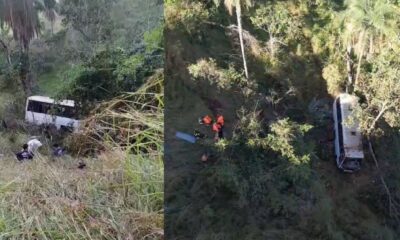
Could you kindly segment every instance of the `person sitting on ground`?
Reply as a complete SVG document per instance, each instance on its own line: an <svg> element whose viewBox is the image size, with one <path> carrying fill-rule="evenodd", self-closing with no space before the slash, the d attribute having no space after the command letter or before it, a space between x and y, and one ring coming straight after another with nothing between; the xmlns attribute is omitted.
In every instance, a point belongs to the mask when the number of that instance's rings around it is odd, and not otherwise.
<svg viewBox="0 0 400 240"><path fill-rule="evenodd" d="M202 124L207 125L211 125L213 121L212 122L212 118L208 115L205 116L200 118L199 119L199 123Z"/></svg>
<svg viewBox="0 0 400 240"><path fill-rule="evenodd" d="M17 159L20 161L29 160L33 159L34 155L33 153L28 150L28 144L24 144L23 146L23 150L20 152L16 154Z"/></svg>
<svg viewBox="0 0 400 240"><path fill-rule="evenodd" d="M64 155L65 149L58 145L59 144L54 144L53 147L53 155L56 157L60 157Z"/></svg>

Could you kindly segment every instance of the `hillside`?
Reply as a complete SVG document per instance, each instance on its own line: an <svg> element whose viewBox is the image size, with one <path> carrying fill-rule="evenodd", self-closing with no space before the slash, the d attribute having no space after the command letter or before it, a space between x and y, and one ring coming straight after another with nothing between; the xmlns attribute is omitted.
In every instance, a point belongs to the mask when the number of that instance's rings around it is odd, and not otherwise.
<svg viewBox="0 0 400 240"><path fill-rule="evenodd" d="M0 168L0 239L163 239L163 211L163 113L164 97L163 93L162 2L137 0L95 1L42 1L34 0L6 1L0 0ZM43 144L35 154L32 160L17 161L16 154L34 135ZM33 120L25 120L27 97L34 95L48 96L56 99L56 105L39 98L30 110ZM69 131L68 127L58 130L54 128L63 118L80 123L75 132ZM53 153L56 144L66 150L60 157ZM59 100L74 100L74 105L60 107ZM40 114L47 116L39 125Z"/></svg>
<svg viewBox="0 0 400 240"><path fill-rule="evenodd" d="M99 122L96 128L86 124L83 133L62 135L57 132L49 138L39 127L27 126L0 131L1 166L0 189L1 213L0 238L13 239L132 239L140 238L149 239L161 239L163 234L163 180L162 143L163 116L160 106L163 100L162 93L162 77L159 73L147 81L139 90L103 103L96 113L89 118L88 122ZM37 136L44 145L32 161L19 163L14 155L31 136ZM102 133L98 127L107 127L118 133L123 130L129 133L129 138L114 139L110 132ZM62 157L53 157L51 148L55 142L67 148L67 154ZM155 107L146 111L140 108L139 104ZM83 169L79 167L82 162L86 165ZM141 132L136 132L136 128L142 128ZM103 149L94 152L92 148ZM150 96L161 102L155 102ZM125 129L128 125L132 129Z"/></svg>
<svg viewBox="0 0 400 240"><path fill-rule="evenodd" d="M388 33L373 53L359 53L360 40L354 29L349 32L346 27L346 16L357 13L358 8L379 8L379 4L363 5L364 1L332 2L290 1L261 1L245 6L249 1L244 1L241 6L244 48L249 78L245 73L237 25L237 6L233 2L216 5L210 1L182 1L170 1L166 6L166 68L165 165L166 235L168 239L397 239L399 235L397 220L398 199L397 167L399 136L396 108L388 108L385 117L371 125L371 120L377 116L378 102L389 98L396 103L400 97L398 88L388 90L385 80L394 84L387 72L398 70L397 61L380 72L375 68L386 55L385 49L398 50L398 45L393 46ZM332 104L336 94L354 86L356 95L365 100L358 115L365 141L362 170L354 174L344 174L337 169L333 154L333 133ZM216 143L208 139L192 144L175 137L177 130L191 134L196 128L212 138L211 130L198 124L198 118L207 114L214 115L221 112L225 118L225 139ZM357 84L347 82L346 61L346 46L343 42L350 38L355 43L353 56L354 78L359 77ZM200 160L203 152L213 152L213 159L205 164ZM368 149L369 141L373 146L374 152L379 162L379 170ZM387 10L387 19L395 19L398 13ZM378 74L382 78L381 85L375 83ZM398 6L394 5L384 6L390 9Z"/></svg>

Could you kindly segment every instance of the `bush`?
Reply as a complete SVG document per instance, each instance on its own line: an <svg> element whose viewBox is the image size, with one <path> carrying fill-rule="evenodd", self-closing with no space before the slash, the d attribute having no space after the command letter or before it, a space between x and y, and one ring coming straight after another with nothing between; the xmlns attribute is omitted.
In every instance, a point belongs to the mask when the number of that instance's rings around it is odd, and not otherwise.
<svg viewBox="0 0 400 240"><path fill-rule="evenodd" d="M201 24L208 19L210 15L209 11L204 3L200 2L172 1L174 2L168 2L165 5L165 19L167 28L172 29L176 29L182 27L187 33L192 34L199 32Z"/></svg>
<svg viewBox="0 0 400 240"><path fill-rule="evenodd" d="M202 81L206 81L210 84L217 87L221 90L229 90L233 88L243 88L247 89L247 86L251 84L245 79L244 75L236 71L232 64L228 69L219 68L215 60L211 59L206 60L202 59L195 64L190 65L188 68L189 72L193 77L197 81L201 82Z"/></svg>
<svg viewBox="0 0 400 240"><path fill-rule="evenodd" d="M344 78L345 74L340 70L338 65L334 64L327 64L323 69L322 75L325 80L326 80L328 93L334 96L343 91L344 88L346 83L346 79Z"/></svg>

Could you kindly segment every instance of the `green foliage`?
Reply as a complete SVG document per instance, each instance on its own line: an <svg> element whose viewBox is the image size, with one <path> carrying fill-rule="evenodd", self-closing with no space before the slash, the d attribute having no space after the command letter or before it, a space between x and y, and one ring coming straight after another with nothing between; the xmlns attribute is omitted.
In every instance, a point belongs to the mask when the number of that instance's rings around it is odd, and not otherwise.
<svg viewBox="0 0 400 240"><path fill-rule="evenodd" d="M389 126L396 128L400 127L400 107L400 85L398 79L400 72L400 61L398 61L397 52L393 49L388 49L381 52L381 54L371 61L372 67L371 72L367 75L365 77L362 84L359 89L360 93L363 97L364 100L357 112L357 116L360 121L360 127L366 132L371 133L376 130L379 130L379 126L375 126L382 117Z"/></svg>
<svg viewBox="0 0 400 240"><path fill-rule="evenodd" d="M47 0L48 1L43 2L39 0L26 0L16 1L0 0L0 7L1 11L0 16L0 27L3 29L9 26L12 30L13 36L15 40L19 41L20 45L26 50L30 49L29 48L30 41L39 34L40 30L39 13L41 12L45 12L45 14L50 20L54 20L54 12L55 2Z"/></svg>
<svg viewBox="0 0 400 240"><path fill-rule="evenodd" d="M301 147L304 140L300 139L313 127L310 125L299 125L295 123L290 122L289 119L283 119L271 125L271 130L272 134L269 134L266 139L267 145L271 147L271 149L275 151L280 152L281 155L289 160L291 164L298 165L306 163L309 163L310 159L309 153L305 155L301 154L300 155L296 154L295 147L300 145Z"/></svg>
<svg viewBox="0 0 400 240"><path fill-rule="evenodd" d="M370 1L362 0L340 1L307 0L273 1L255 1L254 8L249 8L241 16L244 30L243 35L250 76L246 81L237 70L241 63L237 30L236 1L167 1L167 44L172 62L177 63L170 76L170 90L179 85L179 90L171 93L169 116L176 115L172 126L181 125L191 130L194 117L183 117L181 113L197 109L223 112L228 120L226 128L227 138L217 143L204 146L169 146L174 153L169 170L175 174L166 185L171 193L166 205L181 209L178 214L166 215L173 224L174 233L185 238L220 239L394 239L399 235L395 212L388 216L387 192L375 178L377 170L368 164L370 155L366 155L361 174L349 176L336 173L331 144L331 104L334 97L345 90L348 75L358 75L356 93L360 98L361 107L356 110L364 133L373 126L374 145L384 177L395 200L399 199L397 152L399 120L399 110L398 77L398 13L399 3L395 1ZM198 163L188 161L193 155L202 153L206 149L216 153L216 161L201 168ZM362 188L372 189L368 200L360 198L358 191ZM201 41L190 41L194 33L201 37ZM214 107L211 102L221 101L222 108ZM349 58L345 55L348 48L352 49ZM187 80L188 72L196 84ZM192 212L199 212L199 216L193 216ZM244 94L246 88L252 93ZM185 22L183 15L189 16Z"/></svg>
<svg viewBox="0 0 400 240"><path fill-rule="evenodd" d="M206 21L207 21L210 16L209 10L206 7L204 3L200 2L193 2L177 1L175 2L171 2L165 5L166 9L166 13L165 18L166 18L167 28L172 30L173 29L181 27L189 34L193 34L199 31L199 27Z"/></svg>
<svg viewBox="0 0 400 240"><path fill-rule="evenodd" d="M237 72L232 65L227 69L219 68L215 60L213 59L206 60L202 59L195 64L188 66L189 73L192 75L195 80L200 81L205 81L212 85L217 87L220 89L228 90L234 87L245 87L249 82L245 79L244 75Z"/></svg>
<svg viewBox="0 0 400 240"><path fill-rule="evenodd" d="M62 1L60 8L60 13L64 16L63 21L63 25L70 25L76 30L84 37L86 41L104 41L110 39L105 37L111 34L111 30L113 26L112 20L110 16L110 11L116 3L116 0L109 1L105 0L95 1L87 1L78 0L74 1Z"/></svg>
<svg viewBox="0 0 400 240"><path fill-rule="evenodd" d="M334 96L343 91L346 82L345 75L338 65L334 64L328 64L323 68L322 73L323 78L326 80L327 84L327 89L328 93Z"/></svg>
<svg viewBox="0 0 400 240"><path fill-rule="evenodd" d="M146 51L149 53L151 53L158 50L163 49L163 34L164 26L162 25L158 27L153 29L153 30L144 33L144 40L146 47Z"/></svg>
<svg viewBox="0 0 400 240"><path fill-rule="evenodd" d="M67 80L69 82L60 93L63 98L72 99L77 101L85 111L91 108L93 103L103 100L112 98L113 96L117 96L122 90L122 89L118 81L115 81L116 76L113 74L117 66L121 61L121 56L123 56L123 52L119 51L110 52L108 51L104 51L95 56L91 61L84 65L85 66L77 71L75 70L68 75L75 76L76 78Z"/></svg>
<svg viewBox="0 0 400 240"><path fill-rule="evenodd" d="M126 78L128 77L133 79L136 80L136 73L139 68L143 65L144 61L144 56L140 54L138 55L134 55L123 60L121 64L117 65L116 73L118 77L119 80L122 81Z"/></svg>
<svg viewBox="0 0 400 240"><path fill-rule="evenodd" d="M375 36L379 36L379 34L383 34L389 37L396 35L398 28L397 24L399 13L395 6L387 1L381 0L372 1L366 0L349 0L347 2L346 21L348 21L346 25L349 27L350 34L356 34L362 31L365 31L373 37ZM364 39L358 39L361 41Z"/></svg>
<svg viewBox="0 0 400 240"><path fill-rule="evenodd" d="M264 5L260 6L255 12L254 16L250 17L251 22L255 27L264 31L268 34L268 47L270 54L274 58L278 51L280 46L285 45L291 40L299 39L299 35L301 34L300 30L302 23L300 18L297 18L290 13L288 9L288 4L281 2L279 3L271 3Z"/></svg>
<svg viewBox="0 0 400 240"><path fill-rule="evenodd" d="M248 144L251 146L259 146L267 150L269 149L277 153L278 158L280 159L287 170L290 181L297 182L304 182L309 180L311 176L311 154L313 154L313 146L304 141L304 135L311 130L312 126L307 124L303 125L293 122L286 118L278 121L270 125L270 133L264 138L258 138L254 136L248 138ZM254 121L250 121L250 128L253 128Z"/></svg>
<svg viewBox="0 0 400 240"><path fill-rule="evenodd" d="M144 83L145 79L155 71L159 64L153 61L152 56L140 54L132 55L131 56L121 49L116 50L107 50L100 52L86 63L80 66L72 68L64 74L64 80L65 84L59 94L58 98L66 98L76 100L81 107L84 114L92 108L94 103L112 98L117 96L122 92L134 91Z"/></svg>

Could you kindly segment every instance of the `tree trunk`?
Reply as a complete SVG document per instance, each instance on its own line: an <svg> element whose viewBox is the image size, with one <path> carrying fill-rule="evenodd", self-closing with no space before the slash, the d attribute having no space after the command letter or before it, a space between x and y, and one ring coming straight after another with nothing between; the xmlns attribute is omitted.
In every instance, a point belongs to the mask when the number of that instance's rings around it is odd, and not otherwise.
<svg viewBox="0 0 400 240"><path fill-rule="evenodd" d="M52 20L50 24L51 24L51 36L54 36L54 23Z"/></svg>
<svg viewBox="0 0 400 240"><path fill-rule="evenodd" d="M270 37L269 44L270 51L272 59L276 58L275 57L274 41L275 39L272 37Z"/></svg>
<svg viewBox="0 0 400 240"><path fill-rule="evenodd" d="M374 52L373 44L374 40L373 35L371 34L369 42L370 46L369 47L369 53L367 59L370 59L372 55Z"/></svg>
<svg viewBox="0 0 400 240"><path fill-rule="evenodd" d="M22 87L23 90L26 97L30 96L32 93L32 87L30 73L30 65L29 52L29 48L21 51L20 62L20 79Z"/></svg>
<svg viewBox="0 0 400 240"><path fill-rule="evenodd" d="M240 0L236 0L236 11L238 28L240 44L241 48L242 56L243 60L243 64L245 73L245 76L248 80L248 74L246 58L245 53L243 37L243 33L241 19L241 9Z"/></svg>
<svg viewBox="0 0 400 240"><path fill-rule="evenodd" d="M375 126L380 118L381 118L388 108L389 107L385 104L387 103L383 103L382 107L380 111L376 117L373 121L371 125L368 130L368 135L370 135L370 133L374 130Z"/></svg>
<svg viewBox="0 0 400 240"><path fill-rule="evenodd" d="M354 87L356 86L359 76L361 68L361 64L364 53L365 44L364 37L365 33L364 30L361 34L360 32L360 38L361 44L359 52L357 70L355 79L354 83Z"/></svg>
<svg viewBox="0 0 400 240"><path fill-rule="evenodd" d="M351 94L353 91L353 66L351 57L352 55L352 47L350 43L347 47L346 56L347 73L348 83L347 82L346 92Z"/></svg>

